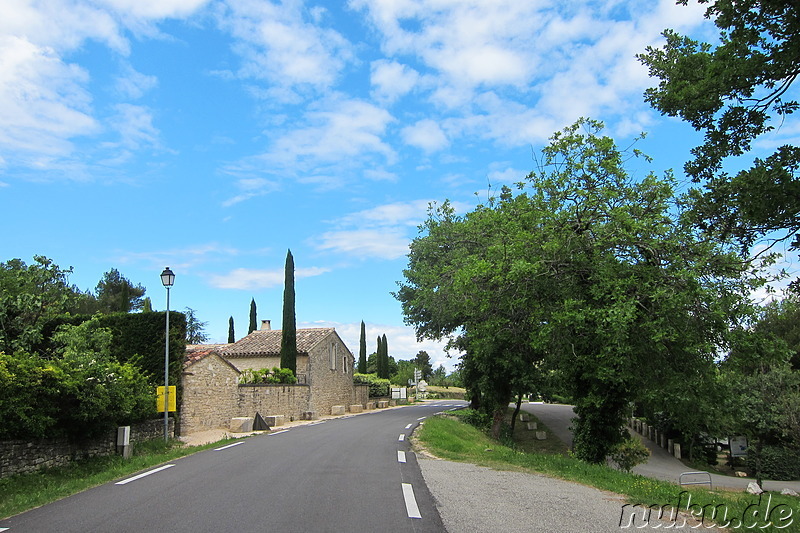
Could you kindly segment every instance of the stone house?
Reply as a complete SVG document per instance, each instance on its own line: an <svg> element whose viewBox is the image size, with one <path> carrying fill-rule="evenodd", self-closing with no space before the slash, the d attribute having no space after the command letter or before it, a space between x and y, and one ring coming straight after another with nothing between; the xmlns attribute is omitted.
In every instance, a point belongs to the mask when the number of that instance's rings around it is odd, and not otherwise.
<svg viewBox="0 0 800 533"><path fill-rule="evenodd" d="M232 344L187 346L182 380L183 390L181 405L181 433L185 434L206 429L227 428L234 417L254 417L256 412L264 416L277 416L276 420L292 420L340 413L347 409L354 411L367 407L369 387L353 384L354 356L333 328L297 329L297 384L239 384L239 377L245 369L269 369L280 366L281 330L271 330L269 321L264 320L261 328Z"/></svg>

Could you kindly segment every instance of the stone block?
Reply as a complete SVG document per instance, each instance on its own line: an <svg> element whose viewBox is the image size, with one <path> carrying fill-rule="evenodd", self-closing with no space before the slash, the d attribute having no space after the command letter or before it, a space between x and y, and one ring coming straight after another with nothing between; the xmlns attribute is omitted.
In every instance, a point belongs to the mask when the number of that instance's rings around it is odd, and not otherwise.
<svg viewBox="0 0 800 533"><path fill-rule="evenodd" d="M301 420L316 420L317 416L316 412L312 411L305 411L301 413Z"/></svg>
<svg viewBox="0 0 800 533"><path fill-rule="evenodd" d="M235 417L231 419L230 428L231 433L244 433L253 431L253 417Z"/></svg>
<svg viewBox="0 0 800 533"><path fill-rule="evenodd" d="M263 418L266 424L271 427L280 426L285 423L285 415L270 415L268 416L264 416Z"/></svg>
<svg viewBox="0 0 800 533"><path fill-rule="evenodd" d="M344 415L345 413L345 406L343 405L333 405L335 406L331 406L331 415L335 416L340 415Z"/></svg>
<svg viewBox="0 0 800 533"><path fill-rule="evenodd" d="M359 404L349 405L349 411L352 413L362 413L363 411L363 406Z"/></svg>
<svg viewBox="0 0 800 533"><path fill-rule="evenodd" d="M528 422L530 421L530 417L529 414L525 413L520 413L519 416L520 421L523 422Z"/></svg>
<svg viewBox="0 0 800 533"><path fill-rule="evenodd" d="M527 425L527 429L530 430L537 430L538 428L538 427L537 423L533 422L528 422Z"/></svg>
<svg viewBox="0 0 800 533"><path fill-rule="evenodd" d="M738 477L742 478L747 477L747 474L745 472L741 471L735 471L734 473L736 477Z"/></svg>
<svg viewBox="0 0 800 533"><path fill-rule="evenodd" d="M547 434L546 431L536 431L535 435L538 440L544 440L547 438Z"/></svg>
<svg viewBox="0 0 800 533"><path fill-rule="evenodd" d="M668 439L667 442L667 449L670 455L674 454L674 440L672 439Z"/></svg>
<svg viewBox="0 0 800 533"><path fill-rule="evenodd" d="M387 408L388 406L388 401L384 400L382 400L377 402L377 408L380 409Z"/></svg>
<svg viewBox="0 0 800 533"><path fill-rule="evenodd" d="M375 409L376 405L375 402L367 402L366 405L366 410L370 410Z"/></svg>
<svg viewBox="0 0 800 533"><path fill-rule="evenodd" d="M661 448L666 448L666 438L665 434L662 433L660 436L660 442L659 444Z"/></svg>
<svg viewBox="0 0 800 533"><path fill-rule="evenodd" d="M395 399L391 399L388 401L388 405L392 407L396 406L397 404L397 400Z"/></svg>
<svg viewBox="0 0 800 533"><path fill-rule="evenodd" d="M681 445L678 443L674 443L673 448L673 454L675 458L680 459L682 458L681 453Z"/></svg>

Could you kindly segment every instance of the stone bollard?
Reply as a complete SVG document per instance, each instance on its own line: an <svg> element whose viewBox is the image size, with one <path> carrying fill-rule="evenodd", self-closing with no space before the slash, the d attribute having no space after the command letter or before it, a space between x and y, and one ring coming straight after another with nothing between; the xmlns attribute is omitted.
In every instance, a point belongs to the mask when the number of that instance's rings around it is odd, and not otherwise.
<svg viewBox="0 0 800 533"><path fill-rule="evenodd" d="M527 425L527 429L530 430L537 430L538 428L538 427L537 423L533 422L528 422Z"/></svg>
<svg viewBox="0 0 800 533"><path fill-rule="evenodd" d="M672 439L668 439L667 442L667 449L669 454L672 455L674 454L674 440Z"/></svg>
<svg viewBox="0 0 800 533"><path fill-rule="evenodd" d="M530 421L530 416L526 413L520 413L519 416L519 420L522 422L526 422Z"/></svg>
<svg viewBox="0 0 800 533"><path fill-rule="evenodd" d="M674 443L674 454L675 458L679 459L683 458L681 456L681 445L678 443Z"/></svg>
<svg viewBox="0 0 800 533"><path fill-rule="evenodd" d="M349 411L352 413L362 413L363 411L363 406L359 404L354 404L349 406Z"/></svg>
<svg viewBox="0 0 800 533"><path fill-rule="evenodd" d="M666 438L665 434L662 433L660 436L660 446L661 448L665 448L666 446Z"/></svg>
<svg viewBox="0 0 800 533"><path fill-rule="evenodd" d="M371 402L367 402L366 407L367 410L370 410L375 409L376 406L374 401L369 401Z"/></svg>
<svg viewBox="0 0 800 533"><path fill-rule="evenodd" d="M380 409L387 408L388 406L388 401L384 400L382 400L377 402L377 408Z"/></svg>
<svg viewBox="0 0 800 533"><path fill-rule="evenodd" d="M231 433L244 433L253 431L253 418L249 417L235 417L231 419L230 428Z"/></svg>
<svg viewBox="0 0 800 533"><path fill-rule="evenodd" d="M345 406L343 405L333 405L335 406L331 406L331 415L333 416L344 415L345 413Z"/></svg>
<svg viewBox="0 0 800 533"><path fill-rule="evenodd" d="M536 431L535 435L538 440L545 440L547 437L546 431Z"/></svg>
<svg viewBox="0 0 800 533"><path fill-rule="evenodd" d="M269 415L263 417L264 421L269 427L273 427L283 425L285 422L285 415Z"/></svg>

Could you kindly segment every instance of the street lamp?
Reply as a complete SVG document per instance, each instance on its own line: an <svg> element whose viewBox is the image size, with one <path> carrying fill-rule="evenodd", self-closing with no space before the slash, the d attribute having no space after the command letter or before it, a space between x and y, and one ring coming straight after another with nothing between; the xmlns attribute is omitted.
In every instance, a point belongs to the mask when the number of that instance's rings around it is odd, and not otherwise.
<svg viewBox="0 0 800 533"><path fill-rule="evenodd" d="M174 285L175 275L167 266L161 274L161 279L162 283L166 289L166 323L165 346L164 381L164 439L168 442L168 429L169 385L169 321L169 302L170 288Z"/></svg>

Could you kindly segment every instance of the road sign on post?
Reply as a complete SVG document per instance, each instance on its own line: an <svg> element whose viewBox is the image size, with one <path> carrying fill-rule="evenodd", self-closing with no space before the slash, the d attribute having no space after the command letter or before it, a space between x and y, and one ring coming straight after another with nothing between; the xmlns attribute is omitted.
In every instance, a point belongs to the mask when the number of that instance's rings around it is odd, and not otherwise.
<svg viewBox="0 0 800 533"><path fill-rule="evenodd" d="M176 386L168 386L168 411L173 412L177 411L176 392ZM157 412L164 412L164 386L157 386Z"/></svg>

